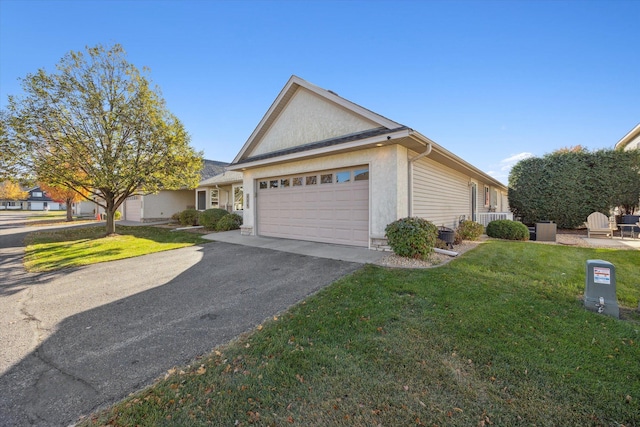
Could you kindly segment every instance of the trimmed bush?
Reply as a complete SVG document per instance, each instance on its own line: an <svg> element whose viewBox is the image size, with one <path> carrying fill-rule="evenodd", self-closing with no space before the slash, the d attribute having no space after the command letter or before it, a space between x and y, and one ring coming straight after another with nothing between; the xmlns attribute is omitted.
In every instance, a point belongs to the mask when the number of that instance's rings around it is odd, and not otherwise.
<svg viewBox="0 0 640 427"><path fill-rule="evenodd" d="M186 226L193 226L198 225L198 219L200 212L194 209L187 209L179 213L179 220L181 225Z"/></svg>
<svg viewBox="0 0 640 427"><path fill-rule="evenodd" d="M120 220L122 216L122 213L119 211L115 211L114 214L114 220Z"/></svg>
<svg viewBox="0 0 640 427"><path fill-rule="evenodd" d="M217 228L218 221L225 216L229 214L227 210L222 209L214 208L212 209L208 209L200 213L199 224L205 228L211 230L216 230Z"/></svg>
<svg viewBox="0 0 640 427"><path fill-rule="evenodd" d="M484 231L483 225L477 222L470 220L466 220L460 223L456 231L456 241L458 237L462 240L475 241L480 237Z"/></svg>
<svg viewBox="0 0 640 427"><path fill-rule="evenodd" d="M529 240L529 229L523 223L509 220L496 220L491 222L487 225L486 232L489 237L510 240L520 240L524 241Z"/></svg>
<svg viewBox="0 0 640 427"><path fill-rule="evenodd" d="M420 259L426 259L436 244L438 233L437 227L433 223L418 217L403 218L387 225L385 230L389 245L398 256Z"/></svg>
<svg viewBox="0 0 640 427"><path fill-rule="evenodd" d="M216 228L217 231L226 231L239 229L242 224L243 219L240 215L233 213L223 216L218 222Z"/></svg>

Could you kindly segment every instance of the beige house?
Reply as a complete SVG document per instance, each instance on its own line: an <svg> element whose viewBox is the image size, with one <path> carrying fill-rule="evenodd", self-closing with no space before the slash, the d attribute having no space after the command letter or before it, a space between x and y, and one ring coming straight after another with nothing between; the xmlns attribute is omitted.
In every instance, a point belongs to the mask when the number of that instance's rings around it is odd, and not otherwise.
<svg viewBox="0 0 640 427"><path fill-rule="evenodd" d="M616 143L615 148L617 150L625 150L627 151L635 149L640 149L640 123L637 125L622 138Z"/></svg>
<svg viewBox="0 0 640 427"><path fill-rule="evenodd" d="M196 207L194 200L194 189L182 189L180 190L162 190L155 194L136 194L132 195L123 203L119 209L122 213L122 219L127 221L142 222L160 221L170 219L173 214L180 212L186 209ZM204 166L201 172L201 179L207 179L223 172L227 163L209 160L204 160Z"/></svg>
<svg viewBox="0 0 640 427"><path fill-rule="evenodd" d="M509 217L506 186L418 132L351 102L293 75L289 80L227 170L241 172L244 208L242 234L270 236L360 246L376 249L385 246L385 226L400 218L410 216L420 216L439 226L456 227L461 218L481 220Z"/></svg>
<svg viewBox="0 0 640 427"><path fill-rule="evenodd" d="M243 175L241 172L229 171L224 172L200 182L196 192L196 209L203 210L214 208L226 209L227 211L242 214L243 208Z"/></svg>

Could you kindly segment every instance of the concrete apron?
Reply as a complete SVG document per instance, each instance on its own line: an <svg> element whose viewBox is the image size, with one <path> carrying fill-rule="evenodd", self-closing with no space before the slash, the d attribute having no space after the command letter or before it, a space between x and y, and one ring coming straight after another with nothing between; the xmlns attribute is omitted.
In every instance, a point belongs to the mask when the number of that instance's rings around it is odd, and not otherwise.
<svg viewBox="0 0 640 427"><path fill-rule="evenodd" d="M258 236L242 236L239 230L232 230L232 231L212 233L201 237L210 240L247 246L257 247L292 253L329 259L359 263L364 264L373 263L388 254L381 251L370 250L366 248L351 246L295 240Z"/></svg>
<svg viewBox="0 0 640 427"><path fill-rule="evenodd" d="M582 237L583 240L588 243L589 246L594 247L602 247L620 249L631 249L640 250L640 238L636 238L626 237L623 239L617 236L612 237L614 238L603 237L599 238L592 238Z"/></svg>

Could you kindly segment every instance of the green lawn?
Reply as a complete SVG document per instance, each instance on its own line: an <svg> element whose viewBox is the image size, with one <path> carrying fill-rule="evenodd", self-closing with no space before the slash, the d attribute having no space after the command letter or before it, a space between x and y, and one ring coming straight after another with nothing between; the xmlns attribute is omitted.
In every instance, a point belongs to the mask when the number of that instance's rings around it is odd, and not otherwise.
<svg viewBox="0 0 640 427"><path fill-rule="evenodd" d="M163 380L111 408L85 420L85 425L213 425L398 426L402 425L453 426L640 426L640 316L632 312L640 297L640 251L597 250L517 242L491 241L442 267L424 270L398 270L368 266L341 280L249 333L184 367L172 368ZM618 290L626 319L618 320L584 310L579 296L584 289L585 260L605 259L617 266Z"/></svg>
<svg viewBox="0 0 640 427"><path fill-rule="evenodd" d="M74 267L132 257L189 246L196 244L207 242L198 235L184 232L173 232L167 229L143 226L136 227L116 226L117 235L105 237L105 223L92 227L77 227L58 230L36 232L29 234L26 240L25 267L28 271L50 271L68 267Z"/></svg>

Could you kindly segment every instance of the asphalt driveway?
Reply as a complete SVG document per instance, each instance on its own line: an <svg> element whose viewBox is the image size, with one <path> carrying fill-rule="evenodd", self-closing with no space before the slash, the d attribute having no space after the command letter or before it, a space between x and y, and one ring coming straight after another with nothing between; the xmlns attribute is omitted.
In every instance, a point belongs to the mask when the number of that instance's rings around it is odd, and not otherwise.
<svg viewBox="0 0 640 427"><path fill-rule="evenodd" d="M60 273L45 275L27 274L21 267L21 235L0 230L0 426L66 426L97 409L117 401L152 382L173 366L184 364L241 334L339 278L360 268L360 264L219 242L70 270Z"/></svg>

